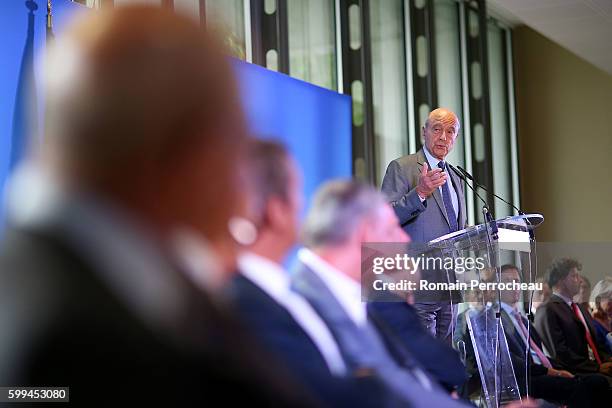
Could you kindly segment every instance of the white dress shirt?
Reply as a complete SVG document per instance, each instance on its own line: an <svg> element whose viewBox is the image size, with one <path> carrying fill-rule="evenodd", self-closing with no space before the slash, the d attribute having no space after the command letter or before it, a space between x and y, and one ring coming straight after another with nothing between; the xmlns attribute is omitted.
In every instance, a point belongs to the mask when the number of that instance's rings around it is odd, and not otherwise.
<svg viewBox="0 0 612 408"><path fill-rule="evenodd" d="M361 298L361 288L360 284L343 273L313 252L307 248L303 248L298 251L298 259L312 270L326 285L351 319L359 326L364 326L367 322L367 314L366 305Z"/></svg>
<svg viewBox="0 0 612 408"><path fill-rule="evenodd" d="M526 347L528 343L526 338L519 324L514 315L515 312L519 311L514 307L506 303L501 302L501 306L506 312L510 318L516 330L519 334L523 342L523 345ZM530 347L530 351L532 358L536 364L543 365L542 362L536 352Z"/></svg>
<svg viewBox="0 0 612 408"><path fill-rule="evenodd" d="M346 374L347 369L337 344L328 328L308 302L300 295L290 289L290 280L286 271L277 263L253 253L245 252L239 256L238 263L241 274L266 293L287 311L312 340L322 355L333 375L341 376Z"/></svg>

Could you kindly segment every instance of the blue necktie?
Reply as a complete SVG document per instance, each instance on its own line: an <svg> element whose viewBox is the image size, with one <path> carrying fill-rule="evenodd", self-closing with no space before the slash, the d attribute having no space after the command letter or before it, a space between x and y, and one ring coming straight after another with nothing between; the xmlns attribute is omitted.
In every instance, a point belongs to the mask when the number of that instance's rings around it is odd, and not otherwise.
<svg viewBox="0 0 612 408"><path fill-rule="evenodd" d="M450 174L449 172L449 178L448 176L447 181L442 187L442 192L444 205L449 222L450 222L451 232L458 231L458 225L457 216L455 213L452 203L451 195L449 185L451 183ZM437 166L444 171L445 169L445 161L440 161Z"/></svg>

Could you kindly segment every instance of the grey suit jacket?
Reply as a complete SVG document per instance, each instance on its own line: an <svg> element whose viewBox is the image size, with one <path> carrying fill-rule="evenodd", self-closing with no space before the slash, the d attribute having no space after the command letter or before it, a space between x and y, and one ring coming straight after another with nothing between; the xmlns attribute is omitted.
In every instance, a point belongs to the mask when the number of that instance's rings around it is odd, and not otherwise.
<svg viewBox="0 0 612 408"><path fill-rule="evenodd" d="M387 395L395 403L399 399L403 406L418 408L440 407L455 408L466 407L461 402L451 399L439 385L436 380L423 373L432 386L432 390L426 390L416 380L409 376L405 377L399 372L393 368L396 364L388 364L384 361L388 358L393 361L403 370L422 372L422 368L393 332L386 329L379 318L375 318L369 309L368 318L372 324L371 328L382 343L383 350L388 357L381 357L378 347L373 347L366 329L359 329L347 314L334 295L322 280L305 264L298 262L292 272L292 288L306 298L327 325L339 344L342 353L349 368L355 372L373 369L372 373L388 386ZM386 363L381 367L380 362Z"/></svg>
<svg viewBox="0 0 612 408"><path fill-rule="evenodd" d="M422 166L427 160L422 149L416 153L393 160L388 166L382 185L382 191L386 196L394 210L404 231L409 234L413 242L417 244L423 244L451 232L450 224L445 209L441 193L438 189L422 203L416 192L416 188ZM450 300L457 302L461 300L460 292L438 291L416 291L415 300L421 302L446 302ZM465 228L466 220L466 205L462 180L453 171L449 171L451 186L456 190L459 206L458 225L459 229ZM456 277L453 270L448 274L442 270L428 270L425 274L422 270L422 278L430 282L454 282Z"/></svg>
<svg viewBox="0 0 612 408"><path fill-rule="evenodd" d="M382 185L382 191L387 197L397 216L404 231L410 235L413 242L424 243L451 232L450 225L445 209L441 193L438 189L422 203L416 191L422 164L427 161L422 149L416 153L393 160L388 166ZM459 229L465 228L466 220L466 206L464 194L463 181L451 170L449 175L458 197L459 209L458 223Z"/></svg>

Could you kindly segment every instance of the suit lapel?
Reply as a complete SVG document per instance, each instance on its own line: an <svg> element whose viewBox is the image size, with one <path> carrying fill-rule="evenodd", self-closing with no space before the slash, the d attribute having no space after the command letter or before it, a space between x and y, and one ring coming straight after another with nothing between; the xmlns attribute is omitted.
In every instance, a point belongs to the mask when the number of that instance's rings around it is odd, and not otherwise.
<svg viewBox="0 0 612 408"><path fill-rule="evenodd" d="M581 321L576 315L573 310L565 301L565 300L555 294L554 293L551 297L550 301L560 304L560 306L564 307L564 310L568 310L572 320L583 330L584 330L584 326Z"/></svg>
<svg viewBox="0 0 612 408"><path fill-rule="evenodd" d="M352 321L336 298L319 276L300 261L292 277L291 285L293 290L305 297L308 301L322 318L331 327L335 323L341 322L344 324L355 325Z"/></svg>
<svg viewBox="0 0 612 408"><path fill-rule="evenodd" d="M597 347L597 332L595 328L592 323L590 316L590 313L587 312L581 304L577 304L577 305L583 316L585 320L587 326L592 338L596 345ZM580 321L581 326L582 325L582 321Z"/></svg>
<svg viewBox="0 0 612 408"><path fill-rule="evenodd" d="M398 363L405 367L410 368L419 367L418 363L402 343L395 333L380 316L378 316L376 309L368 307L367 310L370 321L377 330L388 349Z"/></svg>
<svg viewBox="0 0 612 408"><path fill-rule="evenodd" d="M506 335L508 342L512 341L515 345L515 349L517 345L519 350L524 350L526 340L519 331L514 324L510 316L506 311L502 309L501 312L502 319L504 331ZM541 348L541 343L538 341L539 337L536 338L537 334L534 330L530 330L530 336L533 341ZM525 327L527 326L525 320L521 315L521 321ZM531 363L533 360L531 353L529 353L528 358Z"/></svg>
<svg viewBox="0 0 612 408"><path fill-rule="evenodd" d="M368 342L363 337L363 331L359 329L320 277L307 266L299 262L292 277L292 289L304 296L328 327L339 346L342 355L348 367L352 370L359 371L363 369L371 370L377 363L372 360L371 351L368 346Z"/></svg>

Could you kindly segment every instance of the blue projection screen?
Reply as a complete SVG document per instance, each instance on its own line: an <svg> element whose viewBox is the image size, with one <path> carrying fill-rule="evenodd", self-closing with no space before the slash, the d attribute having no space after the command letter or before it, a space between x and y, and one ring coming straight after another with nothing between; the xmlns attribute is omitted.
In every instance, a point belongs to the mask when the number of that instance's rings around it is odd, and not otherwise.
<svg viewBox="0 0 612 408"><path fill-rule="evenodd" d="M283 141L296 159L303 173L306 204L319 185L324 181L335 178L350 178L352 173L351 98L343 95L240 60L232 60L240 84L244 108L252 133L258 137L273 138ZM18 84L22 83L25 76L22 71L29 68L34 75L34 66L24 64L28 51L33 49L40 54L45 50L45 1L36 0L33 4L38 5L38 9L32 12L21 2L16 2L6 15L1 18L4 36L10 38L9 47L3 47L1 54L3 58L1 88L9 103L0 105L1 124L0 129L0 190L12 166L10 156L21 156L21 149L18 145L24 144L27 137L34 137L37 132L18 126L25 121L13 119L20 118L17 102L21 93ZM54 31L58 33L75 14L88 9L68 0L55 0L54 5ZM39 106L38 115L41 129L44 121L44 95L41 88L42 78L36 78L37 101L30 101ZM35 28L28 30L28 18L34 21ZM44 67L37 66L37 73L43 72Z"/></svg>
<svg viewBox="0 0 612 408"><path fill-rule="evenodd" d="M350 178L352 174L352 141L351 100L349 96L328 90L255 65L235 60L234 65L238 76L243 102L250 128L254 135L265 138L273 138L284 142L297 161L303 173L304 181L304 191L307 205L315 190L324 181L335 178Z"/></svg>

